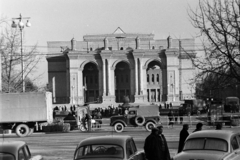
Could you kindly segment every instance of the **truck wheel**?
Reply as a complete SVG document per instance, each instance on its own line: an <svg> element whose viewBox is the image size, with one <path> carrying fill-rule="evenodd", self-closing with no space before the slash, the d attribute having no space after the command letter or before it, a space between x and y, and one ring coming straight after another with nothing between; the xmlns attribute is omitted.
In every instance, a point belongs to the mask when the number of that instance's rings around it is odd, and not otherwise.
<svg viewBox="0 0 240 160"><path fill-rule="evenodd" d="M15 131L17 135L17 136L22 137L24 137L28 135L29 133L29 127L25 124L21 124L17 126Z"/></svg>
<svg viewBox="0 0 240 160"><path fill-rule="evenodd" d="M124 129L124 127L122 123L116 123L114 126L114 130L118 133L122 132Z"/></svg>
<svg viewBox="0 0 240 160"><path fill-rule="evenodd" d="M136 125L141 126L145 123L145 118L142 116L137 116L136 118L135 116L135 121Z"/></svg>
<svg viewBox="0 0 240 160"><path fill-rule="evenodd" d="M155 123L151 122L147 122L145 126L145 129L150 132L152 129L153 128L156 126Z"/></svg>

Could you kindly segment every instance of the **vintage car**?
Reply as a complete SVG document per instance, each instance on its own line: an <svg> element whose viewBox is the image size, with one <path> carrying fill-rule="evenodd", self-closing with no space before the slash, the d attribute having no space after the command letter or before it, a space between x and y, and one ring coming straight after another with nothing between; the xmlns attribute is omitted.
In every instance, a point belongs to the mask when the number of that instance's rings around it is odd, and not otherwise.
<svg viewBox="0 0 240 160"><path fill-rule="evenodd" d="M133 127L144 126L147 131L151 131L151 129L157 125L160 121L159 107L156 105L138 105L136 106L131 106L125 110L124 114L110 117L110 126L113 126L115 131L118 132L122 132L124 129L124 127Z"/></svg>
<svg viewBox="0 0 240 160"><path fill-rule="evenodd" d="M205 131L200 131L190 134L188 138L186 139L183 151L174 156L173 160L188 160L192 159L197 160L197 159L206 160L239 160L240 158L240 133L238 133L233 131L225 130L203 130Z"/></svg>
<svg viewBox="0 0 240 160"><path fill-rule="evenodd" d="M44 158L40 155L32 156L28 146L24 141L7 141L3 140L5 141L0 142L0 159L3 160L41 160Z"/></svg>
<svg viewBox="0 0 240 160"><path fill-rule="evenodd" d="M145 155L143 150L138 152L135 142L131 136L117 136L109 135L107 136L91 137L84 140L79 143L76 148L74 155L74 160L86 160L84 159L93 160L115 160L113 159L120 160L143 160L145 159Z"/></svg>

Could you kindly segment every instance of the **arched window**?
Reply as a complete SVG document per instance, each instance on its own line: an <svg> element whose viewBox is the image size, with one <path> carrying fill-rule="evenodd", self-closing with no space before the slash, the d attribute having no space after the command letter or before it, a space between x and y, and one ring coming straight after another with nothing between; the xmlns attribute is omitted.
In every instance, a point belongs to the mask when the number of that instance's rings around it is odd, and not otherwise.
<svg viewBox="0 0 240 160"><path fill-rule="evenodd" d="M149 84L149 74L147 74L147 81Z"/></svg>
<svg viewBox="0 0 240 160"><path fill-rule="evenodd" d="M155 79L154 81L154 74L152 74L152 81L154 84Z"/></svg>
<svg viewBox="0 0 240 160"><path fill-rule="evenodd" d="M91 52L93 50L91 46L90 49Z"/></svg>
<svg viewBox="0 0 240 160"><path fill-rule="evenodd" d="M153 51L155 48L155 46L152 46Z"/></svg>
<svg viewBox="0 0 240 160"><path fill-rule="evenodd" d="M121 47L120 50L123 50L123 47Z"/></svg>
<svg viewBox="0 0 240 160"><path fill-rule="evenodd" d="M157 83L159 83L159 74L157 74Z"/></svg>

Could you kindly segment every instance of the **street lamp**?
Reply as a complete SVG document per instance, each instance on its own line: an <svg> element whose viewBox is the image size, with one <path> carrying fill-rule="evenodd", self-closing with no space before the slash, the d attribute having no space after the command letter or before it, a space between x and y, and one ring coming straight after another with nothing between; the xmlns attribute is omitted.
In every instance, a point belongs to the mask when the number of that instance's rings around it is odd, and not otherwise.
<svg viewBox="0 0 240 160"><path fill-rule="evenodd" d="M29 27L31 26L31 23L29 21L30 17L22 17L20 13L20 17L16 18L12 18L13 21L11 26L12 28L16 28L19 27L21 34L21 72L22 88L22 92L25 92L25 87L24 76L23 61L23 32L24 26ZM27 24L26 22L25 26L22 20L23 19L27 19ZM19 20L18 26L17 24L16 24L14 20Z"/></svg>

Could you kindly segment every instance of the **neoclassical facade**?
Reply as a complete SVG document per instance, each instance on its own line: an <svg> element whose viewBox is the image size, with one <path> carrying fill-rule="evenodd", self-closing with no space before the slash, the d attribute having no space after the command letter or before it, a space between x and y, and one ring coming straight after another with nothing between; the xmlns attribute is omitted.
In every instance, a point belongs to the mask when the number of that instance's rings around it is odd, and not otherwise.
<svg viewBox="0 0 240 160"><path fill-rule="evenodd" d="M125 33L121 28L117 28L112 34L86 35L83 37L83 41L76 41L74 38L70 41L65 42L59 41L54 41L48 42L48 54L47 58L48 64L48 70L49 88L53 93L53 100L55 104L66 103L80 104L89 102L106 103L122 102L123 96L128 96L131 102L138 102L136 103L149 102L159 103L164 102L176 102L188 98L194 97L195 91L194 84L191 79L193 78L195 71L189 56L195 56L194 43L194 39L183 39L179 40L170 38L154 40L154 34L133 34Z"/></svg>

